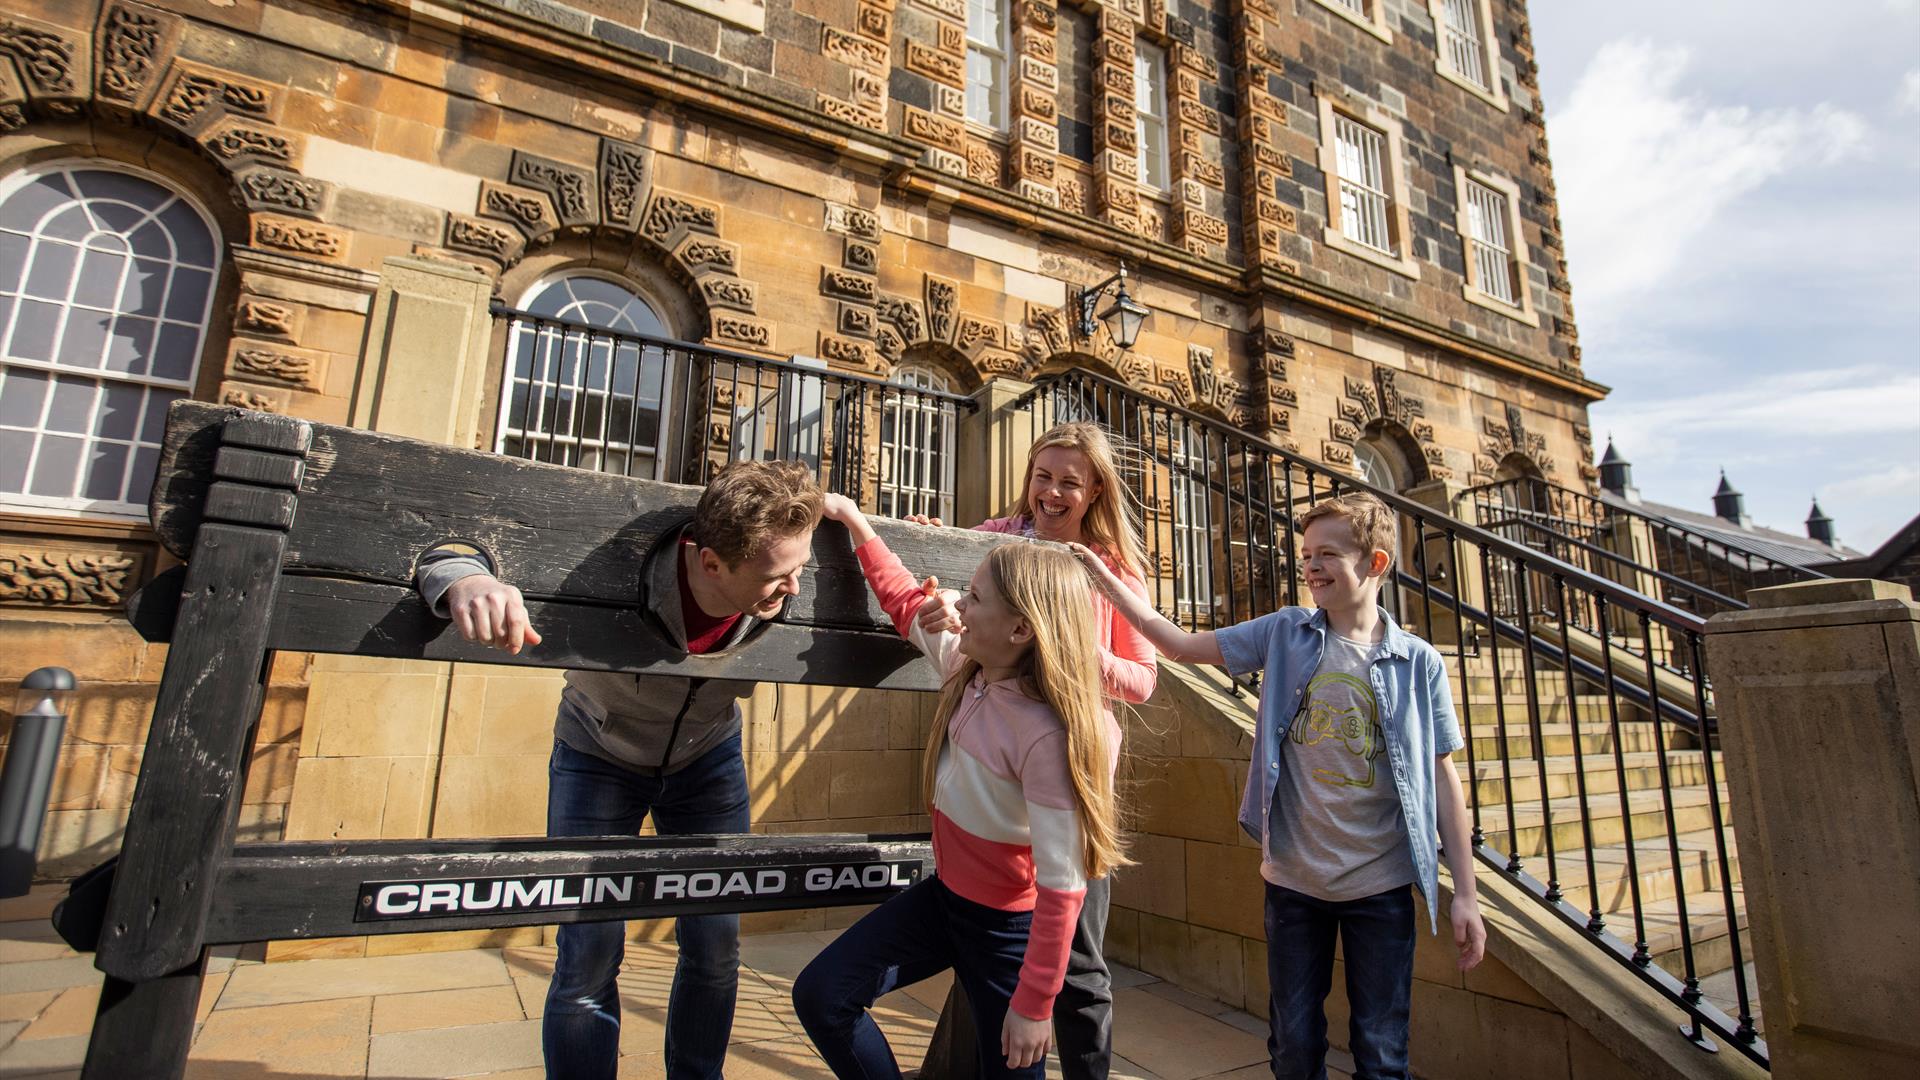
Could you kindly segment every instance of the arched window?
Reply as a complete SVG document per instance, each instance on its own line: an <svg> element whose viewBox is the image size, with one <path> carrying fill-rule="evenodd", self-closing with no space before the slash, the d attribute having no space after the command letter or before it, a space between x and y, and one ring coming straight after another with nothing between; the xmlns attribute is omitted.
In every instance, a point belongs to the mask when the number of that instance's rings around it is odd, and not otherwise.
<svg viewBox="0 0 1920 1080"><path fill-rule="evenodd" d="M1361 441L1354 446L1354 464L1360 480L1376 488L1391 492L1398 492L1399 484L1390 456L1379 444L1369 439Z"/></svg>
<svg viewBox="0 0 1920 1080"><path fill-rule="evenodd" d="M952 383L944 373L924 365L904 364L896 368L890 381L898 387L885 393L880 424L878 513L896 518L911 514L937 516L951 523L953 514L954 472L954 415L940 400L915 391L949 392Z"/></svg>
<svg viewBox="0 0 1920 1080"><path fill-rule="evenodd" d="M514 320L507 348L507 374L503 381L494 450L502 454L633 476L667 479L662 453L666 425L661 406L672 391L674 356L665 346L638 338L669 338L668 329L657 311L628 286L592 274L573 274L537 284L523 300L520 308L540 320Z"/></svg>
<svg viewBox="0 0 1920 1080"><path fill-rule="evenodd" d="M0 182L0 505L140 517L155 475L168 404L193 392L218 269L219 251L209 219L176 192L144 177L94 164L73 164L15 174Z"/></svg>

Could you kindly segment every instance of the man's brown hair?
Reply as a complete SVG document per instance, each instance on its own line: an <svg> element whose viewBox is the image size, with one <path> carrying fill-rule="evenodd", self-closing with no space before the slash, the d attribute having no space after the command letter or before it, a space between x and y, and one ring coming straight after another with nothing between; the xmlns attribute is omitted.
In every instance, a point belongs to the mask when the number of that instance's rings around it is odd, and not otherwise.
<svg viewBox="0 0 1920 1080"><path fill-rule="evenodd" d="M698 501L691 529L692 538L701 546L712 549L730 569L757 554L767 543L813 530L821 519L825 500L810 468L795 461L743 461L730 464L715 475Z"/></svg>
<svg viewBox="0 0 1920 1080"><path fill-rule="evenodd" d="M1378 498L1366 492L1349 492L1317 502L1300 517L1300 527L1303 532L1313 522L1324 518L1339 517L1348 523L1357 542L1368 556L1376 549L1386 552L1391 566L1397 550L1397 524L1394 512Z"/></svg>

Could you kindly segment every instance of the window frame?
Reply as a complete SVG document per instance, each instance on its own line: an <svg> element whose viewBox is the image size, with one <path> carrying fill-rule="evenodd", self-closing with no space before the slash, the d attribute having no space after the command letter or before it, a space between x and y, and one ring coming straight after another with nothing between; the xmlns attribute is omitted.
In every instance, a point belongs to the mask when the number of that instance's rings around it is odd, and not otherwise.
<svg viewBox="0 0 1920 1080"><path fill-rule="evenodd" d="M876 488L876 510L884 516L901 517L906 513L927 514L952 523L957 493L956 422L942 403L921 398L909 401L908 395L890 389L882 395L882 414L876 428L881 467ZM887 382L905 391L953 392L955 380L947 371L929 362L905 360L894 368ZM929 467L910 471L903 464L908 453L923 455ZM909 475L928 477L937 469L940 473L931 486L906 482ZM889 453L894 466L891 480L885 467ZM893 425L892 443L885 438L889 419ZM912 438L903 437L910 417ZM894 502L890 508L884 500L891 494Z"/></svg>
<svg viewBox="0 0 1920 1080"><path fill-rule="evenodd" d="M1392 44L1393 36L1387 24L1385 10L1386 0L1357 0L1361 10L1356 12L1341 0L1313 0L1318 4L1335 15L1387 44Z"/></svg>
<svg viewBox="0 0 1920 1080"><path fill-rule="evenodd" d="M47 361L9 358L5 350L15 324L0 325L0 369L37 372L48 377L48 391L35 441L36 456L58 377L67 376L95 383L93 412L88 431L74 434L83 439L82 459L75 468L83 472L93 445L102 441L126 444L128 452L123 468L122 496L132 496L131 471L141 447L160 448L162 444L141 440L151 391L179 392L179 400L201 400L201 390L214 368L205 363L211 345L220 339L213 316L226 295L225 284L227 237L215 215L190 190L166 175L113 159L65 157L20 168L0 178L0 204L49 173L114 172L154 185L169 194L204 226L211 254L206 267L187 267L208 274L204 304L192 350L192 361L185 374L177 378L147 374L113 373L104 366L93 368L65 365L57 358ZM13 513L66 520L130 524L146 522L150 515L148 498L97 499L82 495L54 496L0 492L0 515ZM108 386L138 387L142 393L139 415L131 439L103 438L94 428ZM22 296L33 267L32 254L40 239L37 232L22 257L20 281L14 296ZM167 325L185 326L187 321L167 316L164 305L154 317L153 349L158 347L160 329ZM72 295L61 301L63 329L69 312L77 306L92 310L103 310L91 305L78 305ZM83 260L76 254L68 288L70 295ZM76 472L76 484L84 492L85 478ZM185 265L170 257L169 270ZM115 300L114 315L124 315Z"/></svg>
<svg viewBox="0 0 1920 1080"><path fill-rule="evenodd" d="M1467 7L1477 20L1482 54L1481 59L1487 75L1487 85L1480 85L1450 63L1447 41L1449 23L1446 12L1447 0L1428 0L1429 13L1434 22L1435 40L1435 70L1439 75L1500 111L1507 111L1511 105L1501 76L1500 51L1490 0L1457 0Z"/></svg>
<svg viewBox="0 0 1920 1080"><path fill-rule="evenodd" d="M1134 92L1133 96L1136 112L1136 153L1140 186L1148 192L1171 193L1173 183L1170 151L1171 133L1168 99L1168 49L1143 37L1135 41ZM1149 177L1147 127L1149 118L1158 126L1157 165L1164 184L1155 184ZM1149 83L1152 111L1140 108L1142 94L1141 77L1143 61L1148 72L1158 76Z"/></svg>
<svg viewBox="0 0 1920 1080"><path fill-rule="evenodd" d="M1323 93L1317 96L1321 135L1318 163L1324 178L1324 193L1327 201L1326 224L1322 238L1324 245L1415 280L1421 275L1414 253L1408 201L1403 127L1398 120L1375 105L1345 98L1337 103L1332 95ZM1336 132L1336 114L1383 137L1385 193L1388 201L1386 220L1395 247L1387 253L1346 237L1342 222L1338 140Z"/></svg>
<svg viewBox="0 0 1920 1080"><path fill-rule="evenodd" d="M1011 95L1010 60L1013 54L1012 41L1012 13L1010 0L966 0L969 14L976 5L984 8L990 7L997 13L999 30L998 41L989 43L973 37L970 17L965 32L965 55L963 59L964 91L968 103L963 107L966 122L977 129L1004 137L1011 129L1011 111L1009 99ZM995 106L989 119L983 120L971 115L972 92L975 84L970 71L971 61L976 53L988 58L995 72L994 85L990 88L989 99Z"/></svg>
<svg viewBox="0 0 1920 1080"><path fill-rule="evenodd" d="M1535 328L1540 325L1538 313L1534 310L1527 268L1530 264L1530 253L1526 243L1519 214L1520 188L1512 178L1484 169L1455 163L1453 167L1456 196L1456 229L1461 239L1464 262L1463 298L1469 302ZM1510 303L1486 291L1481 281L1474 248L1478 242L1472 234L1468 195L1470 184L1482 187L1502 197L1505 205L1504 221L1508 242L1508 261L1516 296Z"/></svg>

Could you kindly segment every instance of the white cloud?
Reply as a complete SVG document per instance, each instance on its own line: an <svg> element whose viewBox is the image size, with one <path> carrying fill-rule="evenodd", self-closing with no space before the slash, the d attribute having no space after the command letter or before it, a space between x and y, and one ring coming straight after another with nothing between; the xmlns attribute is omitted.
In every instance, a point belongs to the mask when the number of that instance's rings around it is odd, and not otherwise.
<svg viewBox="0 0 1920 1080"><path fill-rule="evenodd" d="M1717 388L1706 395L1694 391L1678 397L1637 400L1622 394L1592 408L1595 425L1613 433L1635 461L1676 462L1697 459L1707 446L1717 447L1725 460L1761 461L1803 457L1817 447L1825 448L1838 432L1850 437L1912 433L1920 423L1920 376L1862 366L1846 368L1776 373Z"/></svg>
<svg viewBox="0 0 1920 1080"><path fill-rule="evenodd" d="M1647 41L1622 40L1601 47L1551 125L1555 166L1583 326L1609 322L1638 295L1656 294L1724 209L1769 181L1807 165L1827 165L1863 154L1869 130L1856 114L1824 104L1803 108L1757 110L1717 105L1679 90L1690 57L1686 48L1660 48Z"/></svg>
<svg viewBox="0 0 1920 1080"><path fill-rule="evenodd" d="M1920 112L1920 69L1907 71L1903 76L1896 92L1894 108L1897 113L1905 113Z"/></svg>

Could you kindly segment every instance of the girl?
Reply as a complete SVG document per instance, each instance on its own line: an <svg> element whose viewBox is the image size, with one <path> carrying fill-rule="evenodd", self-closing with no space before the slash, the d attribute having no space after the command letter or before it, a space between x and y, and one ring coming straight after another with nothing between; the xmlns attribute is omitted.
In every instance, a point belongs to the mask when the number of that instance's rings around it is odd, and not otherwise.
<svg viewBox="0 0 1920 1080"><path fill-rule="evenodd" d="M1088 422L1071 422L1050 428L1030 448L1024 485L1008 516L983 522L975 529L1085 545L1098 553L1104 565L1124 587L1145 601L1144 558L1127 488L1120 481L1112 443L1103 428ZM1055 1016L1063 1080L1106 1080L1111 1054L1112 979L1102 952L1110 895L1110 878L1090 882L1074 937L1065 982L1056 1001ZM1151 697L1157 681L1156 652L1150 641L1117 611L1105 593L1094 591L1093 610L1103 687L1108 698L1137 704ZM929 634L959 629L960 621L952 592L943 592L924 601L919 624ZM966 1028L965 999L950 999L940 1023L956 1039ZM909 522L938 525L938 519L910 515Z"/></svg>
<svg viewBox="0 0 1920 1080"><path fill-rule="evenodd" d="M1043 1078L1052 1014L1087 881L1125 863L1113 784L1120 734L1102 700L1090 587L1073 557L1061 549L1013 542L993 549L955 605L959 628L927 632L915 615L937 582L916 583L850 500L830 494L825 514L847 526L870 585L899 631L948 673L926 749L924 785L931 796L936 875L898 894L843 933L801 972L793 992L797 1015L836 1077L864 1079L901 1076L890 1047L867 1010L878 997L952 967L975 1015L979 1059L987 1077Z"/></svg>

